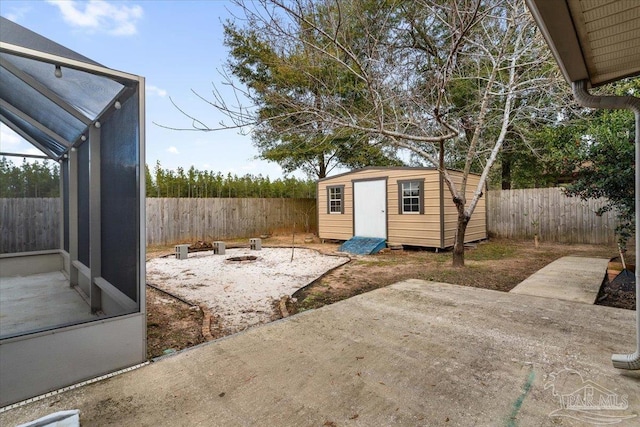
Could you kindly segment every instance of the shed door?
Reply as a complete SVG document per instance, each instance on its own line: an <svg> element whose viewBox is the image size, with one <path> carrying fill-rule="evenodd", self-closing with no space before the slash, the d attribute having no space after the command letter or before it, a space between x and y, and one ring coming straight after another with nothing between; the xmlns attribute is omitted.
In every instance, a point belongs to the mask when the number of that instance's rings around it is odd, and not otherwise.
<svg viewBox="0 0 640 427"><path fill-rule="evenodd" d="M373 180L371 181L364 181L354 182L354 236L369 237L387 238L386 187L386 180Z"/></svg>

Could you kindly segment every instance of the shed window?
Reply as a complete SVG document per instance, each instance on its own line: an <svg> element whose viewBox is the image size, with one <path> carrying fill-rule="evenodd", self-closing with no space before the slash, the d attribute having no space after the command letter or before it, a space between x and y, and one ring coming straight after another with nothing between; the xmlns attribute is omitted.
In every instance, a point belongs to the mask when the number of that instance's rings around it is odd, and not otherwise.
<svg viewBox="0 0 640 427"><path fill-rule="evenodd" d="M327 187L327 191L328 195L327 197L328 203L327 210L329 214L344 214L344 185L340 186L333 186Z"/></svg>
<svg viewBox="0 0 640 427"><path fill-rule="evenodd" d="M424 180L409 180L407 181L398 181L398 192L399 214L424 214Z"/></svg>

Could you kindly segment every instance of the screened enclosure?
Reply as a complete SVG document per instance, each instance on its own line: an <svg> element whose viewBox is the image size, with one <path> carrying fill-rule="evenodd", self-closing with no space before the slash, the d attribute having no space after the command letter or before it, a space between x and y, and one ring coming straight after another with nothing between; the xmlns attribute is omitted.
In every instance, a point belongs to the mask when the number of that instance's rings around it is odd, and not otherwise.
<svg viewBox="0 0 640 427"><path fill-rule="evenodd" d="M0 254L0 407L80 381L145 361L144 247L144 78L112 70L4 18L0 18L0 121L60 165L60 196L58 202L59 244L53 249ZM12 223L7 216L14 213L2 209L2 224Z"/></svg>

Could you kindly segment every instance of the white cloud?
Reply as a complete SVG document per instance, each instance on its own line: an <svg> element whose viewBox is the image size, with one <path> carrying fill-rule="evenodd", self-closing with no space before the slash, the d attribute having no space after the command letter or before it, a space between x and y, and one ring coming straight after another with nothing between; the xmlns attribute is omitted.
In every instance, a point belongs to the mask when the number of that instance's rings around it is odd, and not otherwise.
<svg viewBox="0 0 640 427"><path fill-rule="evenodd" d="M32 9L29 7L13 7L10 11L5 14L4 17L11 21L16 22L18 22L22 20L22 18Z"/></svg>
<svg viewBox="0 0 640 427"><path fill-rule="evenodd" d="M141 6L137 5L129 6L121 4L113 4L103 0L90 0L86 3L82 3L72 0L47 0L48 3L58 7L65 21L71 25L91 31L105 32L112 35L121 36L127 36L136 34L137 30L136 26L137 22L143 15L143 10Z"/></svg>
<svg viewBox="0 0 640 427"><path fill-rule="evenodd" d="M179 154L179 150L174 146L170 146L166 151L173 154Z"/></svg>
<svg viewBox="0 0 640 427"><path fill-rule="evenodd" d="M0 123L0 146L13 146L20 145L24 140L17 134L7 126L3 123Z"/></svg>
<svg viewBox="0 0 640 427"><path fill-rule="evenodd" d="M156 86L150 85L146 85L146 93L149 94L153 94L161 97L165 97L167 95L167 91Z"/></svg>
<svg viewBox="0 0 640 427"><path fill-rule="evenodd" d="M3 123L0 123L0 151L9 152L17 154L44 155L44 153L32 145L17 134L10 128ZM16 157L11 156L7 157L13 164L21 164L23 160L19 155ZM41 160L36 159L26 158L27 163L31 163Z"/></svg>

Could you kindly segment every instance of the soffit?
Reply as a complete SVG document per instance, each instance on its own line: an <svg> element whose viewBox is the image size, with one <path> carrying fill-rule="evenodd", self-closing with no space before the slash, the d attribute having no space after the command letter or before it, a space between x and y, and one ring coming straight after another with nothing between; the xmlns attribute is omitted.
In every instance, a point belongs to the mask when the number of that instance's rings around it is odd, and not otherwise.
<svg viewBox="0 0 640 427"><path fill-rule="evenodd" d="M640 74L640 1L636 0L525 0L549 44L566 78L569 82L587 79L592 87Z"/></svg>

